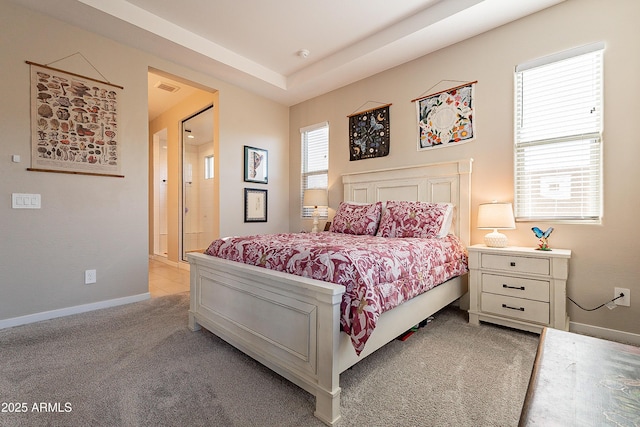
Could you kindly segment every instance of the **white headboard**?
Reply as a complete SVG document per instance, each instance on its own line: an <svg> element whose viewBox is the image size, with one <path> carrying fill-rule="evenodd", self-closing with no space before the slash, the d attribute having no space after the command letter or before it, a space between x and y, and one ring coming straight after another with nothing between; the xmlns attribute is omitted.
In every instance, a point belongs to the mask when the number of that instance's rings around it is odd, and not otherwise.
<svg viewBox="0 0 640 427"><path fill-rule="evenodd" d="M473 158L457 161L422 165L347 174L341 175L344 188L344 200L348 201L372 203L377 201L398 200L434 202L448 202L455 205L455 212L453 228L456 235L460 237L467 246L470 242L471 196L471 175Z"/></svg>

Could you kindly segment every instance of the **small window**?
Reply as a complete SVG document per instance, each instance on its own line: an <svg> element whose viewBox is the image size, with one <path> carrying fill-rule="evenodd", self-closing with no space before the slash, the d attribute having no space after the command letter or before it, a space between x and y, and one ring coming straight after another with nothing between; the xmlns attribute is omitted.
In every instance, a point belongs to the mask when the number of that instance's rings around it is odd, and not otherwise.
<svg viewBox="0 0 640 427"><path fill-rule="evenodd" d="M302 154L300 203L302 218L311 218L313 215L313 209L303 207L303 198L305 189L317 188L328 189L328 165L329 127L327 121L319 124L300 129L301 135ZM318 208L319 218L328 218L328 208Z"/></svg>
<svg viewBox="0 0 640 427"><path fill-rule="evenodd" d="M514 80L516 85L515 108L515 215L517 220L545 220L583 222L600 222L602 206L602 93L603 43L596 43L517 66Z"/></svg>
<svg viewBox="0 0 640 427"><path fill-rule="evenodd" d="M204 156L204 179L213 179L214 177L214 155Z"/></svg>

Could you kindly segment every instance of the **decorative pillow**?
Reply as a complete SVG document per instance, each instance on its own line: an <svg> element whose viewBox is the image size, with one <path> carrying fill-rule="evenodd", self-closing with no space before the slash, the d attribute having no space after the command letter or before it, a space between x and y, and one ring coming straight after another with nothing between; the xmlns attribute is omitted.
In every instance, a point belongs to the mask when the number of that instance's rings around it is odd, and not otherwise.
<svg viewBox="0 0 640 427"><path fill-rule="evenodd" d="M452 218L453 204L447 203L411 202L409 201L388 201L376 235L383 237L398 237L402 238L409 237L423 238L442 237L446 236L451 225Z"/></svg>
<svg viewBox="0 0 640 427"><path fill-rule="evenodd" d="M338 208L330 227L329 231L338 233L360 235L375 235L377 229L380 221L382 207L382 203L378 202L371 204L359 204L346 202L342 202Z"/></svg>

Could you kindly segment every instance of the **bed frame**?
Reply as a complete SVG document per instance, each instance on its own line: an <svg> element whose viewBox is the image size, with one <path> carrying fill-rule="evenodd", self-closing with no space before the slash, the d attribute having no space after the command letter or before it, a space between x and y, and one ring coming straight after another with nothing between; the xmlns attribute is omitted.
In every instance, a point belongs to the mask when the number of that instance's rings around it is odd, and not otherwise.
<svg viewBox="0 0 640 427"><path fill-rule="evenodd" d="M190 264L190 297L189 328L194 331L203 327L315 396L316 402L315 416L330 426L340 419L340 397L339 374L437 311L461 297L467 292L467 275L455 278L381 315L374 331L361 354L357 357L347 334L340 332L340 303L344 290L342 286L239 263L197 253L187 254ZM470 194L472 159L460 161L416 166L342 175L345 201L370 202L392 200L414 200L452 203L456 206L453 228L465 244L469 244L470 230Z"/></svg>

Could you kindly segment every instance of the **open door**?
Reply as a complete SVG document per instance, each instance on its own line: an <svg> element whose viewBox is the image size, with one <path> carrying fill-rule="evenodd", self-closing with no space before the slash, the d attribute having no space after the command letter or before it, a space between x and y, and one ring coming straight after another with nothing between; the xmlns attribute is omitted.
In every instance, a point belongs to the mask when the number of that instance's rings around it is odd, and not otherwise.
<svg viewBox="0 0 640 427"><path fill-rule="evenodd" d="M214 144L214 107L210 106L188 118L182 122L183 159L182 166L183 171L182 176L183 199L182 220L182 260L187 261L186 254L190 252L203 252L215 237L213 221L215 217L214 192L215 171Z"/></svg>

